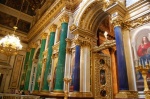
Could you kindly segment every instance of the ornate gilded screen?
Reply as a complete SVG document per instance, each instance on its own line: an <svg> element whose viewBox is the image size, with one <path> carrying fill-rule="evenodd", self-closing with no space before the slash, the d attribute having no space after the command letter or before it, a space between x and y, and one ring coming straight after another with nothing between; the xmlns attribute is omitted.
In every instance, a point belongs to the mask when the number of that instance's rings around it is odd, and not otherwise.
<svg viewBox="0 0 150 99"><path fill-rule="evenodd" d="M92 87L95 99L113 99L112 90L112 80L111 65L111 61L109 56L103 54L93 53L93 56L92 61L93 61L92 65L93 69L92 67L92 73L93 77L92 78Z"/></svg>

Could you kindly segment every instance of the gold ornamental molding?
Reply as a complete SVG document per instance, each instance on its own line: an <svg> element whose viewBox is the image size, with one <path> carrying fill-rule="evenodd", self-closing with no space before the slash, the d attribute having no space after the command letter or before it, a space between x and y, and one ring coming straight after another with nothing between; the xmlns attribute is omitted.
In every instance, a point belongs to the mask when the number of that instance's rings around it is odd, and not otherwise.
<svg viewBox="0 0 150 99"><path fill-rule="evenodd" d="M57 26L56 24L52 24L49 29L51 33L52 32L56 32Z"/></svg>
<svg viewBox="0 0 150 99"><path fill-rule="evenodd" d="M126 90L128 91L121 91L114 97L117 98L128 98L126 99L132 98L137 99L138 97L138 92L136 91L132 91Z"/></svg>
<svg viewBox="0 0 150 99"><path fill-rule="evenodd" d="M145 95L145 99L150 99L150 91L144 91Z"/></svg>
<svg viewBox="0 0 150 99"><path fill-rule="evenodd" d="M147 23L150 22L150 14L146 14L148 15L145 15L134 20L130 21L125 21L119 17L114 18L114 20L112 17L112 24L115 26L113 27L120 26L124 29L132 29L138 27Z"/></svg>
<svg viewBox="0 0 150 99"><path fill-rule="evenodd" d="M122 23L122 27L125 28L129 29L130 28L135 28L145 24L149 22L150 22L150 14L149 14L142 16L136 19L137 20L130 21L126 21Z"/></svg>

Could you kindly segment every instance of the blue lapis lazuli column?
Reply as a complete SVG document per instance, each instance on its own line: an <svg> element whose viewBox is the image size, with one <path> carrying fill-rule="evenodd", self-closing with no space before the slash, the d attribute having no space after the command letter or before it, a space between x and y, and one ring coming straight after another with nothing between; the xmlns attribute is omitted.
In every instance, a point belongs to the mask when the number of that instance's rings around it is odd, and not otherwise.
<svg viewBox="0 0 150 99"><path fill-rule="evenodd" d="M74 91L79 91L80 87L80 46L78 45L76 45L75 50L75 62L72 76L73 90Z"/></svg>
<svg viewBox="0 0 150 99"><path fill-rule="evenodd" d="M126 64L124 50L123 44L123 40L121 31L121 27L120 26L116 26L114 29L116 42L117 54L117 58L118 72L119 87L119 90L129 90L128 81L127 73Z"/></svg>

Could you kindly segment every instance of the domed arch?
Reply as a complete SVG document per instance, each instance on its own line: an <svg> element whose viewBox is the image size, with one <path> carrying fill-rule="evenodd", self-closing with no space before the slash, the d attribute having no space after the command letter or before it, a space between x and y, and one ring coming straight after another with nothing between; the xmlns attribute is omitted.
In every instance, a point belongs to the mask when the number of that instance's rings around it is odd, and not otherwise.
<svg viewBox="0 0 150 99"><path fill-rule="evenodd" d="M81 10L80 8L78 11L78 13L75 18L74 23L79 27L85 30L88 30L94 33L96 33L97 29L98 29L99 25L109 14L110 13L105 12L102 10L103 4L101 1L95 0L92 0L88 1L81 3L81 6L83 6Z"/></svg>

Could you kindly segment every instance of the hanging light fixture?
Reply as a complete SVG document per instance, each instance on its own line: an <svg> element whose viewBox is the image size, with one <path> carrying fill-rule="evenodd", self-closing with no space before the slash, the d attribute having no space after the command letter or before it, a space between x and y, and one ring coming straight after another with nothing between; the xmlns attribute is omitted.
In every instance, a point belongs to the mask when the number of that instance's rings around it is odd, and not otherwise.
<svg viewBox="0 0 150 99"><path fill-rule="evenodd" d="M0 40L0 53L2 53L9 56L11 55L15 55L19 52L18 51L22 49L22 45L21 45L19 37L15 36L15 31L17 30L17 26L20 15L23 5L24 0L23 0L20 10L19 16L18 16L16 24L13 28L14 28L14 30L13 34L9 34L5 36L5 37Z"/></svg>

